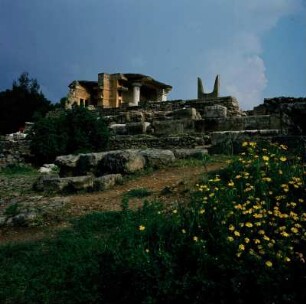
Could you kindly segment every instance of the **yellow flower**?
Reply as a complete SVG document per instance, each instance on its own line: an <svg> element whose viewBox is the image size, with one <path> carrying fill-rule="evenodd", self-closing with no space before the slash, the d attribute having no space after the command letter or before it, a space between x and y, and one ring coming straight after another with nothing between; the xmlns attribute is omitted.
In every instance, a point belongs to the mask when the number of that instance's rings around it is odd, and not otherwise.
<svg viewBox="0 0 306 304"><path fill-rule="evenodd" d="M239 248L240 252L241 251L245 250L245 248L244 244L240 244L238 248Z"/></svg>
<svg viewBox="0 0 306 304"><path fill-rule="evenodd" d="M265 265L268 267L272 267L273 265L273 263L272 262L268 260L268 261L265 262Z"/></svg>
<svg viewBox="0 0 306 304"><path fill-rule="evenodd" d="M180 231L184 234L186 234L186 230L184 229L183 229Z"/></svg>
<svg viewBox="0 0 306 304"><path fill-rule="evenodd" d="M144 231L145 230L145 226L141 225L140 224L139 229L140 231Z"/></svg>
<svg viewBox="0 0 306 304"><path fill-rule="evenodd" d="M240 232L238 231L234 231L234 235L238 237L239 235L240 237Z"/></svg>
<svg viewBox="0 0 306 304"><path fill-rule="evenodd" d="M271 182L273 180L269 177L263 177L262 180L267 182Z"/></svg>
<svg viewBox="0 0 306 304"><path fill-rule="evenodd" d="M199 237L195 236L193 237L193 241L198 242L198 238Z"/></svg>
<svg viewBox="0 0 306 304"><path fill-rule="evenodd" d="M175 210L172 211L175 215L177 212L176 208Z"/></svg>
<svg viewBox="0 0 306 304"><path fill-rule="evenodd" d="M242 145L242 147L246 147L248 144L248 142L243 142Z"/></svg>
<svg viewBox="0 0 306 304"><path fill-rule="evenodd" d="M269 162L269 157L265 155L261 157L263 158L262 159L267 162L268 160Z"/></svg>
<svg viewBox="0 0 306 304"><path fill-rule="evenodd" d="M290 262L292 260L288 257L286 257L284 258L285 262Z"/></svg>
<svg viewBox="0 0 306 304"><path fill-rule="evenodd" d="M248 222L244 225L249 228L253 227L253 224L249 222Z"/></svg>
<svg viewBox="0 0 306 304"><path fill-rule="evenodd" d="M204 214L205 212L204 208L203 210L202 208L199 212L200 214Z"/></svg>
<svg viewBox="0 0 306 304"><path fill-rule="evenodd" d="M283 231L282 233L281 231L281 235L284 237L289 237L289 234L287 232Z"/></svg>
<svg viewBox="0 0 306 304"><path fill-rule="evenodd" d="M250 239L248 238L246 238L244 239L245 243L249 243L250 241Z"/></svg>
<svg viewBox="0 0 306 304"><path fill-rule="evenodd" d="M233 242L234 240L234 238L230 236L227 238L230 242Z"/></svg>
<svg viewBox="0 0 306 304"><path fill-rule="evenodd" d="M282 144L280 146L281 149L286 150L287 150L287 146L286 146Z"/></svg>
<svg viewBox="0 0 306 304"><path fill-rule="evenodd" d="M282 156L280 157L280 161L284 162L288 159L286 157Z"/></svg>
<svg viewBox="0 0 306 304"><path fill-rule="evenodd" d="M231 226L230 224L229 229L231 231L235 230L235 228L232 224Z"/></svg>
<svg viewBox="0 0 306 304"><path fill-rule="evenodd" d="M294 227L293 228L292 226L291 231L296 234L298 233L298 229Z"/></svg>
<svg viewBox="0 0 306 304"><path fill-rule="evenodd" d="M148 253L149 253L149 249L145 249L145 252Z"/></svg>
<svg viewBox="0 0 306 304"><path fill-rule="evenodd" d="M254 243L256 244L260 244L260 240L258 239L254 239Z"/></svg>
<svg viewBox="0 0 306 304"><path fill-rule="evenodd" d="M228 184L229 187L233 187L235 185L233 181L230 181Z"/></svg>
<svg viewBox="0 0 306 304"><path fill-rule="evenodd" d="M265 234L265 231L264 230L260 230L259 229L258 234L263 235Z"/></svg>

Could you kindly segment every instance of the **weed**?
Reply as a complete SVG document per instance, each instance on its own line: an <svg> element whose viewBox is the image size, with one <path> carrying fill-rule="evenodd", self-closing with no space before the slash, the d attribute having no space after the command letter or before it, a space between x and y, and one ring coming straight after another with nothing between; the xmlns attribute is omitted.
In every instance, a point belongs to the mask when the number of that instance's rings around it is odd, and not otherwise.
<svg viewBox="0 0 306 304"><path fill-rule="evenodd" d="M62 232L55 239L31 244L0 246L1 273L0 277L0 295L0 303L36 303L38 298L41 303L186 303L197 304L205 302L210 303L304 303L306 298L306 257L306 197L305 184L306 174L301 159L290 155L284 145L261 146L253 142L245 142L242 148L246 150L224 170L210 176L200 183L189 204L180 204L166 208L160 203L147 201L136 212L128 209L129 199L133 197L147 197L148 189L134 189L124 194L122 202L123 212L95 213L74 221L70 229Z"/></svg>
<svg viewBox="0 0 306 304"><path fill-rule="evenodd" d="M16 216L19 212L20 211L20 207L19 207L18 203L17 203L9 205L6 209L5 208L4 214L10 217L12 217Z"/></svg>
<svg viewBox="0 0 306 304"><path fill-rule="evenodd" d="M0 170L0 174L9 176L24 175L38 175L37 170L36 170L32 167L28 165L25 165L11 164Z"/></svg>
<svg viewBox="0 0 306 304"><path fill-rule="evenodd" d="M127 198L143 198L151 195L152 193L152 192L145 188L137 188L130 190L124 194L124 197Z"/></svg>

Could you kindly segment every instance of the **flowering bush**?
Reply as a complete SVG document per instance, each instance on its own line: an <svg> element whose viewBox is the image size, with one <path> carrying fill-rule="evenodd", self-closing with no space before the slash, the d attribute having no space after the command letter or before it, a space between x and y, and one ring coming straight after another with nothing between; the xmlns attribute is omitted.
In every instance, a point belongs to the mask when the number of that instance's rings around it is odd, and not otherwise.
<svg viewBox="0 0 306 304"><path fill-rule="evenodd" d="M227 168L208 178L197 186L198 190L189 205L176 207L170 210L159 209L155 215L141 219L138 227L139 239L139 248L146 257L143 267L150 265L150 274L155 273L159 283L163 282L170 288L163 292L181 291L180 297L197 304L190 292L196 288L200 289L193 296L198 298L205 295L206 300L214 302L248 301L253 300L271 302L298 303L305 300L306 294L302 286L306 281L305 253L306 249L306 203L305 180L306 175L302 160L298 157L290 155L286 146L274 144L264 146L253 142L244 142L242 145L244 150ZM160 276L160 269L166 269L174 276ZM187 276L190 280L185 282Z"/></svg>
<svg viewBox="0 0 306 304"><path fill-rule="evenodd" d="M143 207L135 212L128 207L129 199L136 196L144 197L145 191L129 191L122 198L122 212L96 213L77 220L71 229L54 239L39 244L0 248L0 287L0 303L36 303L39 298L45 303L169 303L294 303L306 303L306 265L305 261L306 243L306 216L305 167L300 158L291 155L284 145L274 145L263 146L253 142L244 142L243 147L244 151L222 171L202 179L188 204L178 202L166 207L160 202L145 202Z"/></svg>
<svg viewBox="0 0 306 304"><path fill-rule="evenodd" d="M241 145L245 148L238 160L230 164L223 176L217 175L205 184L199 186L199 190L202 194L202 206L199 211L204 215L202 220L206 229L208 224L222 225L225 239L229 246L235 250L237 259L246 256L251 256L265 264L267 267L280 266L295 260L301 263L305 263L304 253L306 236L306 208L305 175L300 159L289 155L286 146L282 145L271 144L268 148L259 147L255 142L245 142Z"/></svg>

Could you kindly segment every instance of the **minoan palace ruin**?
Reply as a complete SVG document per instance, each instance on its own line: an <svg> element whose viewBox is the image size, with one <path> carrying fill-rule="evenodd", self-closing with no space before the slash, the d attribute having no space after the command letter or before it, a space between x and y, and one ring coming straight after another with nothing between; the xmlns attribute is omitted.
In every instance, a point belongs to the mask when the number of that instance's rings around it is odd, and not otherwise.
<svg viewBox="0 0 306 304"><path fill-rule="evenodd" d="M68 95L67 108L71 108L73 105L90 106L105 108L118 108L124 105L129 106L138 106L138 102L154 101L158 102L167 100L167 94L171 91L172 87L171 86L155 80L152 77L140 74L126 74L118 73L114 74L100 73L98 75L98 81L92 81L74 80L69 86L70 91Z"/></svg>

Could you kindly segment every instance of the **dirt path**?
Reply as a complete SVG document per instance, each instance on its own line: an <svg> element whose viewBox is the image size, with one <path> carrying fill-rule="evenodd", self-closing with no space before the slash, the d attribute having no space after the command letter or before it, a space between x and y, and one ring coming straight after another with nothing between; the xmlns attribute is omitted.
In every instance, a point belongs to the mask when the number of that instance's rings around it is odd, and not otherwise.
<svg viewBox="0 0 306 304"><path fill-rule="evenodd" d="M144 188L153 193L147 199L152 200L157 199L165 204L172 204L176 202L188 199L190 190L194 188L200 177L205 171L205 167L170 167L155 171L151 174L135 178L125 181L123 185L118 185L111 189L101 192L73 195L69 197L68 209L67 212L70 217L77 217L95 211L116 211L121 209L120 205L124 194L130 190L140 188ZM15 241L25 241L41 239L46 236L52 236L60 229L67 227L70 223L62 223L59 225L46 227L44 228L39 227L35 228L4 228L0 230L0 244ZM130 199L130 208L136 208L141 206L144 199L134 199ZM207 165L207 171L213 171L221 168L226 164L222 163L216 163Z"/></svg>

